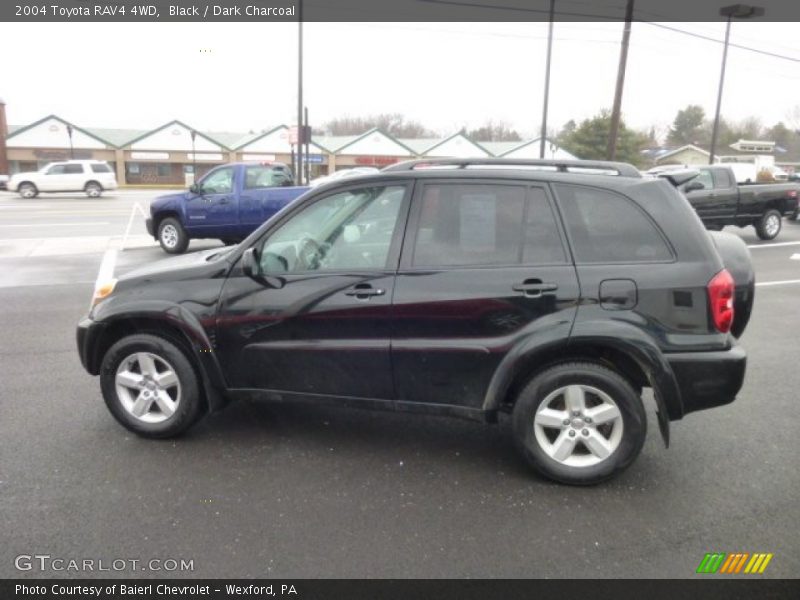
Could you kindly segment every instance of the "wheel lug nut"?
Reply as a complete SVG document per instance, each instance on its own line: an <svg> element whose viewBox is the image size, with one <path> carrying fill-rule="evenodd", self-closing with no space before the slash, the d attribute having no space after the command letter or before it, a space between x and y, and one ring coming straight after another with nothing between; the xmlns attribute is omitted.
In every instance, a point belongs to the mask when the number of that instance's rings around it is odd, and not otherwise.
<svg viewBox="0 0 800 600"><path fill-rule="evenodd" d="M564 419L563 424L564 426L568 426L570 424L570 420L568 419Z"/></svg>
<svg viewBox="0 0 800 600"><path fill-rule="evenodd" d="M587 417L584 419L586 423L592 423L592 419L589 417Z"/></svg>
<svg viewBox="0 0 800 600"><path fill-rule="evenodd" d="M572 412L572 415L578 417L576 416L580 416L580 411L576 410Z"/></svg>
<svg viewBox="0 0 800 600"><path fill-rule="evenodd" d="M574 430L570 430L569 432L569 436L571 437L575 437L576 433Z"/></svg>
<svg viewBox="0 0 800 600"><path fill-rule="evenodd" d="M583 428L582 433L584 436L588 436L589 435L589 431L588 429L584 429Z"/></svg>

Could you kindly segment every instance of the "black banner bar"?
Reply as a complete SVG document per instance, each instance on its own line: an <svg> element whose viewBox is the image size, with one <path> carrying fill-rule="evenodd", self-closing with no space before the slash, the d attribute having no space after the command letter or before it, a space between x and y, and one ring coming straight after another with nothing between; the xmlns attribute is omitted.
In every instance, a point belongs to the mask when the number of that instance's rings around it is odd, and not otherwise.
<svg viewBox="0 0 800 600"><path fill-rule="evenodd" d="M0 4L0 21L17 22L216 22L296 22L301 14L305 22L483 22L549 21L551 0L140 0L3 0ZM728 18L720 9L734 3L729 0L635 0L633 21L675 22L724 21ZM622 21L625 17L625 2L574 0L555 0L555 21ZM753 5L764 9L763 16L746 17L752 21L800 21L800 3L795 0L754 0Z"/></svg>
<svg viewBox="0 0 800 600"><path fill-rule="evenodd" d="M590 598L594 600L633 598L652 600L683 598L707 598L725 600L748 599L779 599L800 597L800 580L768 580L741 577L685 580L221 580L93 580L89 579L61 580L5 580L0 583L0 597L4 600L85 600L89 599L118 600L169 600L187 599L230 600L239 598L265 600L277 599L288 600L486 600L494 599L515 600Z"/></svg>

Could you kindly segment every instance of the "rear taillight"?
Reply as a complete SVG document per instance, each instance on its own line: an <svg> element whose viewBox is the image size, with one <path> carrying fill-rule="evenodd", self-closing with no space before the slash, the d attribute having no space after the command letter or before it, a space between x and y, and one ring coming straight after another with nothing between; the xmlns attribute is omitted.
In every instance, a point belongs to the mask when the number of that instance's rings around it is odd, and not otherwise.
<svg viewBox="0 0 800 600"><path fill-rule="evenodd" d="M723 269L710 280L707 286L711 313L715 328L722 333L728 333L733 323L734 315L734 279L728 271Z"/></svg>

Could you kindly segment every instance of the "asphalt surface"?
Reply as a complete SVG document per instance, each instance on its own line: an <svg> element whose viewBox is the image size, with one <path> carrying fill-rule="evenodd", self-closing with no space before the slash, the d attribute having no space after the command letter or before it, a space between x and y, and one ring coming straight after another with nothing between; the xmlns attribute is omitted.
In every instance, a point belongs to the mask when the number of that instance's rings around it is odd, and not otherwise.
<svg viewBox="0 0 800 600"><path fill-rule="evenodd" d="M671 449L664 449L657 432L652 400L646 398L651 431L639 461L617 479L593 488L570 488L545 481L532 474L512 448L507 423L491 426L444 418L243 401L209 418L176 441L141 440L116 424L103 404L97 380L82 371L75 348L74 325L86 310L101 255L99 238L121 236L135 202L145 207L153 192L121 192L110 198L88 201L77 196L41 198L29 204L0 192L0 308L4 325L0 343L0 577L52 576L333 577L692 577L706 551L775 553L764 577L796 577L800 566L800 473L800 418L797 340L800 336L800 259L800 223L786 223L776 245L758 242L751 229L738 231L752 248L759 285L754 315L742 341L750 354L746 383L736 403L673 422ZM72 560L193 559L194 571L158 572L126 569L120 572L17 571L13 561L19 554L43 554ZM159 248L145 244L120 252L120 269L164 258ZM81 251L80 238L94 238Z"/></svg>

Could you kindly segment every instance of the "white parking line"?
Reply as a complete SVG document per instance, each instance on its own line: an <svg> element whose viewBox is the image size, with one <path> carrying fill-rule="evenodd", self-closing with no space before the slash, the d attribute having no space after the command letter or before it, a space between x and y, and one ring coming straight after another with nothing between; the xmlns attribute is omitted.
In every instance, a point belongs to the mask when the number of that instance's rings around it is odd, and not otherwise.
<svg viewBox="0 0 800 600"><path fill-rule="evenodd" d="M112 224L109 222L75 222L65 223L42 223L20 224L8 224L0 225L0 228L9 228L32 227L55 227L62 226L60 227L69 226L91 226L98 225L102 226Z"/></svg>
<svg viewBox="0 0 800 600"><path fill-rule="evenodd" d="M800 253L794 253L790 258L790 259L795 260L800 260Z"/></svg>
<svg viewBox="0 0 800 600"><path fill-rule="evenodd" d="M792 242L785 242L766 244L758 244L748 245L747 247L751 249L766 248L787 246L800 245L800 241L794 241Z"/></svg>
<svg viewBox="0 0 800 600"><path fill-rule="evenodd" d="M800 279L796 279L792 280L775 281L763 282L757 282L755 287L764 286L774 286L792 284L800 284Z"/></svg>

